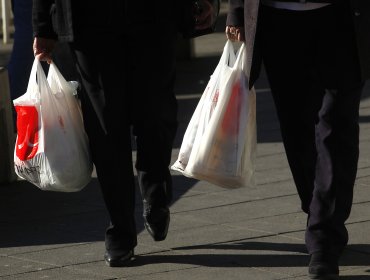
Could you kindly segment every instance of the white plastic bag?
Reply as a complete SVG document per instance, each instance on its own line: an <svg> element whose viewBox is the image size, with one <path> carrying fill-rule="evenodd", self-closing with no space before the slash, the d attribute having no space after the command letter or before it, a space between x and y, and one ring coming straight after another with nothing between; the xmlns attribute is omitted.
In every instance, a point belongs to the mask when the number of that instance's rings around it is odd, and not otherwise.
<svg viewBox="0 0 370 280"><path fill-rule="evenodd" d="M50 65L47 79L39 60L35 58L31 72L27 90L25 94L13 101L17 114L17 138L14 153L14 161L16 174L21 178L27 180L43 190L66 192L72 192L79 191L90 182L93 167L89 152L88 139L84 129L82 115L79 102L75 95L76 91L75 84L66 81L54 64Z"/></svg>
<svg viewBox="0 0 370 280"><path fill-rule="evenodd" d="M226 188L235 188L255 185L255 163L257 143L256 136L256 99L254 87L250 91L244 65L246 53L245 44L241 45L236 55L232 43L227 41L219 62L207 85L190 121L184 136L177 161L170 167L184 175L193 178L207 181Z"/></svg>

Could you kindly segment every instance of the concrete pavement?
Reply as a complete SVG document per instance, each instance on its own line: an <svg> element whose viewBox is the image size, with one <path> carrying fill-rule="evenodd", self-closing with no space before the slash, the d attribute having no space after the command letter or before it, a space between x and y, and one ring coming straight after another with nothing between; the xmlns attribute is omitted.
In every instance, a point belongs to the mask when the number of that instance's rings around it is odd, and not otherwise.
<svg viewBox="0 0 370 280"><path fill-rule="evenodd" d="M108 219L96 178L81 192L68 194L41 191L29 183L22 181L0 186L0 280L21 279L99 280L118 279L141 280L173 280L276 279L307 279L307 265L309 260L304 244L304 231L307 217L300 209L300 205L282 145L278 124L267 82L263 75L256 86L257 92L258 153L257 162L257 186L253 188L244 188L229 190L204 182L187 178L174 172L174 199L171 208L171 222L167 240L155 243L143 227L140 196L137 196L137 217L138 245L135 251L136 259L132 266L124 268L108 268L103 261L104 245L104 233ZM364 92L360 112L361 135L359 168L355 189L353 209L347 224L350 236L349 244L340 262L341 279L370 280L370 84L368 83ZM189 61L179 61L176 91L179 102L179 115L180 127L173 152L173 163L176 159L184 131L202 92L219 59L225 40L223 29L225 17L221 15L217 33L195 39L194 44L195 57Z"/></svg>

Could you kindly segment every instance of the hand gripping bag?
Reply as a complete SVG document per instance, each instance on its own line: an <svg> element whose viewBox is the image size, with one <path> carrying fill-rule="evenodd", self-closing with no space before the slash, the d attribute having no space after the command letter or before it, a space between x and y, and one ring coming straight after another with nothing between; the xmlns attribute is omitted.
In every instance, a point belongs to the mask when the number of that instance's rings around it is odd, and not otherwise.
<svg viewBox="0 0 370 280"><path fill-rule="evenodd" d="M32 68L26 93L13 101L17 115L17 136L14 155L15 172L19 177L32 183L42 190L64 192L78 192L90 182L93 166L89 150L88 139L83 126L83 120L79 102L76 96L76 83L66 81L59 71L54 63L50 64L47 79L39 60L35 58Z"/></svg>
<svg viewBox="0 0 370 280"><path fill-rule="evenodd" d="M206 181L222 187L233 188L255 186L255 163L257 143L256 136L256 103L255 88L249 89L245 68L245 61L246 51L245 44L241 45L236 54L232 43L227 40L219 62L206 87L185 132L177 161L170 168L180 172L185 176Z"/></svg>

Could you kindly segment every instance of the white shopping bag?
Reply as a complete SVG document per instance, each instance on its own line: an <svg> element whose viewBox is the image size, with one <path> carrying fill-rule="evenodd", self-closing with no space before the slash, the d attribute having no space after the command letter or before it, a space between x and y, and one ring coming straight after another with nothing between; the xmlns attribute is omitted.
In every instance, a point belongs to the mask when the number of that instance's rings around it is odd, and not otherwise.
<svg viewBox="0 0 370 280"><path fill-rule="evenodd" d="M73 192L81 190L90 182L93 167L90 155L87 136L85 132L79 102L75 95L76 89L73 83L67 82L53 63L49 67L47 79L40 62L35 58L31 72L28 87L26 93L13 101L17 114L17 138L14 153L14 160L16 175L32 183L43 190L66 192Z"/></svg>
<svg viewBox="0 0 370 280"><path fill-rule="evenodd" d="M255 163L257 143L256 136L256 98L254 88L249 90L245 69L245 64L246 49L243 43L236 54L232 43L228 40L225 45L220 61L211 77L190 121L184 136L177 161L170 167L186 176L197 179L207 181L226 188L235 188L255 185Z"/></svg>

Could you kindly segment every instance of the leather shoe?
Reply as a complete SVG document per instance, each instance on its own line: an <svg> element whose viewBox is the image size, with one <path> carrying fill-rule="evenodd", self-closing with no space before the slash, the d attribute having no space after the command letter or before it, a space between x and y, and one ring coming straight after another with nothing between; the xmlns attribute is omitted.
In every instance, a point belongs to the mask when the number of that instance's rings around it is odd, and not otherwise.
<svg viewBox="0 0 370 280"><path fill-rule="evenodd" d="M156 241L161 241L165 240L166 237L168 232L170 219L170 212L168 208L150 209L147 208L145 212L144 213L144 225L149 234L151 235L155 242Z"/></svg>
<svg viewBox="0 0 370 280"><path fill-rule="evenodd" d="M106 251L104 256L105 262L109 267L121 267L126 266L130 263L134 256L134 250L132 249L130 250L123 250L119 252Z"/></svg>
<svg viewBox="0 0 370 280"><path fill-rule="evenodd" d="M312 253L309 265L309 276L311 279L326 280L335 280L339 279L338 257L334 255L322 253L323 252Z"/></svg>

